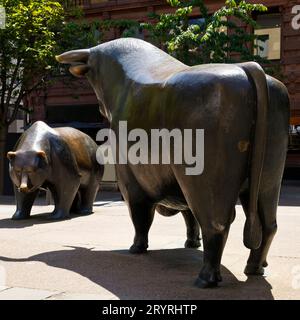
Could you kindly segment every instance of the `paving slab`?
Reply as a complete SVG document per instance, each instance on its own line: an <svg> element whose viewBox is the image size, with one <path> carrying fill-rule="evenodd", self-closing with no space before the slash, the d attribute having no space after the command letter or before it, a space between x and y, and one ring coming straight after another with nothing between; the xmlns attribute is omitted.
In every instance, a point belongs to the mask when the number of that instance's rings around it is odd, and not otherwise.
<svg viewBox="0 0 300 320"><path fill-rule="evenodd" d="M98 300L118 300L118 298L114 295L108 292L103 292L103 294L92 294L68 293L63 293L51 296L45 300Z"/></svg>
<svg viewBox="0 0 300 320"><path fill-rule="evenodd" d="M12 288L9 288L6 290L0 292L0 300L42 300L52 296L56 294L56 292L54 292L43 290L32 289L26 288L21 288L16 287Z"/></svg>
<svg viewBox="0 0 300 320"><path fill-rule="evenodd" d="M202 264L202 249L184 249L185 231L184 220L180 214L168 218L156 214L150 233L149 253L142 255L129 255L128 249L132 243L134 232L126 206L118 197L106 195L95 202L94 214L87 216L73 216L69 220L54 222L48 220L48 214L53 210L53 206L34 205L31 219L23 221L14 221L10 219L15 209L12 199L0 200L0 299L49 299L53 300L102 299L247 299L300 299L300 183L285 183L278 211L278 231L273 242L268 259L269 265L266 269L266 277L246 277L243 272L249 253L243 245L242 237L245 218L240 204L236 206L237 216L231 228L222 261L222 269L223 281L218 288L203 290L195 287L194 283Z"/></svg>

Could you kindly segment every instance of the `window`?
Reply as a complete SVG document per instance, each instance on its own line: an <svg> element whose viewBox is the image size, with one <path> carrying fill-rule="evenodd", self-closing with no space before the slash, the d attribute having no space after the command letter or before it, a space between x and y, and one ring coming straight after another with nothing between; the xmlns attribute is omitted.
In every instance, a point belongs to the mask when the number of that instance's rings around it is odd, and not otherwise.
<svg viewBox="0 0 300 320"><path fill-rule="evenodd" d="M203 26L205 23L205 19L203 18L189 18L189 24L192 25L196 25Z"/></svg>
<svg viewBox="0 0 300 320"><path fill-rule="evenodd" d="M281 18L279 14L268 14L266 15L259 15L257 19L258 28L254 32L255 34L260 36L260 40L257 41L257 45L262 48L256 48L256 54L260 56L269 60L279 60L281 57Z"/></svg>

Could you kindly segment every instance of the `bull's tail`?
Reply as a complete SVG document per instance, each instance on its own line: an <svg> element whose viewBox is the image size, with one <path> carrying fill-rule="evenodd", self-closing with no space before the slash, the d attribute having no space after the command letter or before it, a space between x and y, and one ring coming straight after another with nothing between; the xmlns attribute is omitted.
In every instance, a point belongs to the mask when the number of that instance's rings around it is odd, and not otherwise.
<svg viewBox="0 0 300 320"><path fill-rule="evenodd" d="M266 76L262 68L257 63L249 62L239 65L243 68L250 80L254 84L256 93L256 113L254 137L252 144L252 149L250 165L250 171L249 200L249 204L244 231L244 245L250 249L256 249L260 246L262 239L262 227L258 211L258 197L262 172L263 167L267 136L267 114L269 103L269 96Z"/></svg>

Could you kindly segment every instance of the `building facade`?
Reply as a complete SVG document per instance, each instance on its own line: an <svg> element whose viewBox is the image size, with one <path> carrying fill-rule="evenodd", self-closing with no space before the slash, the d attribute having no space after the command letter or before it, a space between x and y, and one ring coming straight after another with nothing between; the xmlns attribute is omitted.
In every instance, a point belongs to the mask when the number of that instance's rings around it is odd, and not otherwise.
<svg viewBox="0 0 300 320"><path fill-rule="evenodd" d="M251 31L263 36L266 41L260 45L264 48L258 53L270 60L271 64L278 68L281 80L285 83L289 91L291 103L291 122L290 147L287 159L287 167L300 167L300 0L248 0L248 2L265 4L269 9L267 13L254 16L261 28ZM30 107L33 111L25 121L29 123L39 120L44 120L54 127L68 125L78 128L95 138L98 130L108 125L99 112L97 99L90 85L84 80L74 79L72 85L66 84L63 79L59 79L55 84L45 90L33 93L23 101L25 107ZM148 14L153 12L158 13L166 13L173 10L165 0L69 0L70 4L81 7L87 19L117 20L130 19L141 22L149 21ZM16 140L23 131L21 116L10 127L8 150L13 147ZM224 5L225 0L204 0L211 14ZM123 31L116 28L106 35L107 41L121 36ZM104 178L109 183L114 184L115 178L113 168L109 167ZM8 174L5 175L6 193L12 193L12 187ZM191 15L191 19L200 18L200 13L195 10Z"/></svg>
<svg viewBox="0 0 300 320"><path fill-rule="evenodd" d="M269 8L268 12L255 17L261 28L251 31L265 37L265 42L260 44L264 47L259 54L269 59L272 65L278 67L281 79L287 86L291 101L291 124L296 126L292 128L294 136L291 141L296 152L289 156L290 165L300 165L300 158L297 154L300 149L299 136L296 125L300 125L300 0L250 0L251 3L263 3ZM77 85L76 90L59 81L45 92L28 97L27 102L34 110L31 121L45 120L54 126L72 122L76 126L92 133L101 126L105 126L105 121L98 112L98 104L94 93L90 86L83 80L75 80ZM88 19L131 19L141 22L149 20L148 14L152 12L158 13L169 12L173 9L163 0L71 0L73 5L80 6ZM208 0L205 2L211 14L225 4L225 0ZM107 35L107 40L120 37L120 30L115 29ZM199 13L195 9L191 18L199 18Z"/></svg>
<svg viewBox="0 0 300 320"><path fill-rule="evenodd" d="M283 82L287 85L291 99L291 122L300 122L300 17L298 17L300 10L300 1L276 0L249 0L253 3L258 2L268 5L269 11L265 14L257 16L258 23L263 27L253 32L266 36L265 49L261 54L268 57L273 63L279 66ZM147 15L151 12L160 13L172 10L165 0L117 0L73 0L75 4L83 8L87 18L92 19L132 19L142 22L148 19ZM58 82L58 83L48 90L46 95L39 96L35 95L30 97L28 103L34 107L34 113L33 120L42 119L47 119L47 107L82 105L88 106L97 104L95 97L89 86L85 84L80 87L75 96L73 89L69 89ZM218 9L224 4L224 0L207 0L206 3L211 13ZM109 36L111 39L120 36L119 30L115 30ZM197 17L196 10L192 15Z"/></svg>

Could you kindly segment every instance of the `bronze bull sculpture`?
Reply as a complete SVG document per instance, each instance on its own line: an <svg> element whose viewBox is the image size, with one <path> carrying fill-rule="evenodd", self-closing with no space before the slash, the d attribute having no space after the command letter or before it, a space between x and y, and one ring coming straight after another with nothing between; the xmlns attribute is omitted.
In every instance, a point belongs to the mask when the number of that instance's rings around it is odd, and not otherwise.
<svg viewBox="0 0 300 320"><path fill-rule="evenodd" d="M251 250L245 271L246 274L261 275L267 263L266 259L269 248L277 228L276 213L287 148L289 117L289 97L285 86L277 80L265 74L261 67L253 62L238 64L212 64L189 67L148 43L141 40L128 38L115 40L89 49L70 51L57 57L58 62L71 64L70 71L75 76L86 76L93 88L98 98L101 113L110 121L112 128L116 133L119 120L127 120L128 129L141 128L147 131L153 128L205 129L205 166L202 175L185 175L184 165L172 164L147 165L117 164L116 167L120 189L129 209L135 229L134 242L130 249L130 253L145 253L148 246L148 234L153 218L156 205L163 211L173 213L180 211L190 212L200 224L204 247L204 261L196 285L202 288L216 286L221 279L220 268L222 254L231 224L234 219L236 202L239 196L246 215L246 221L244 231L244 245Z"/></svg>

